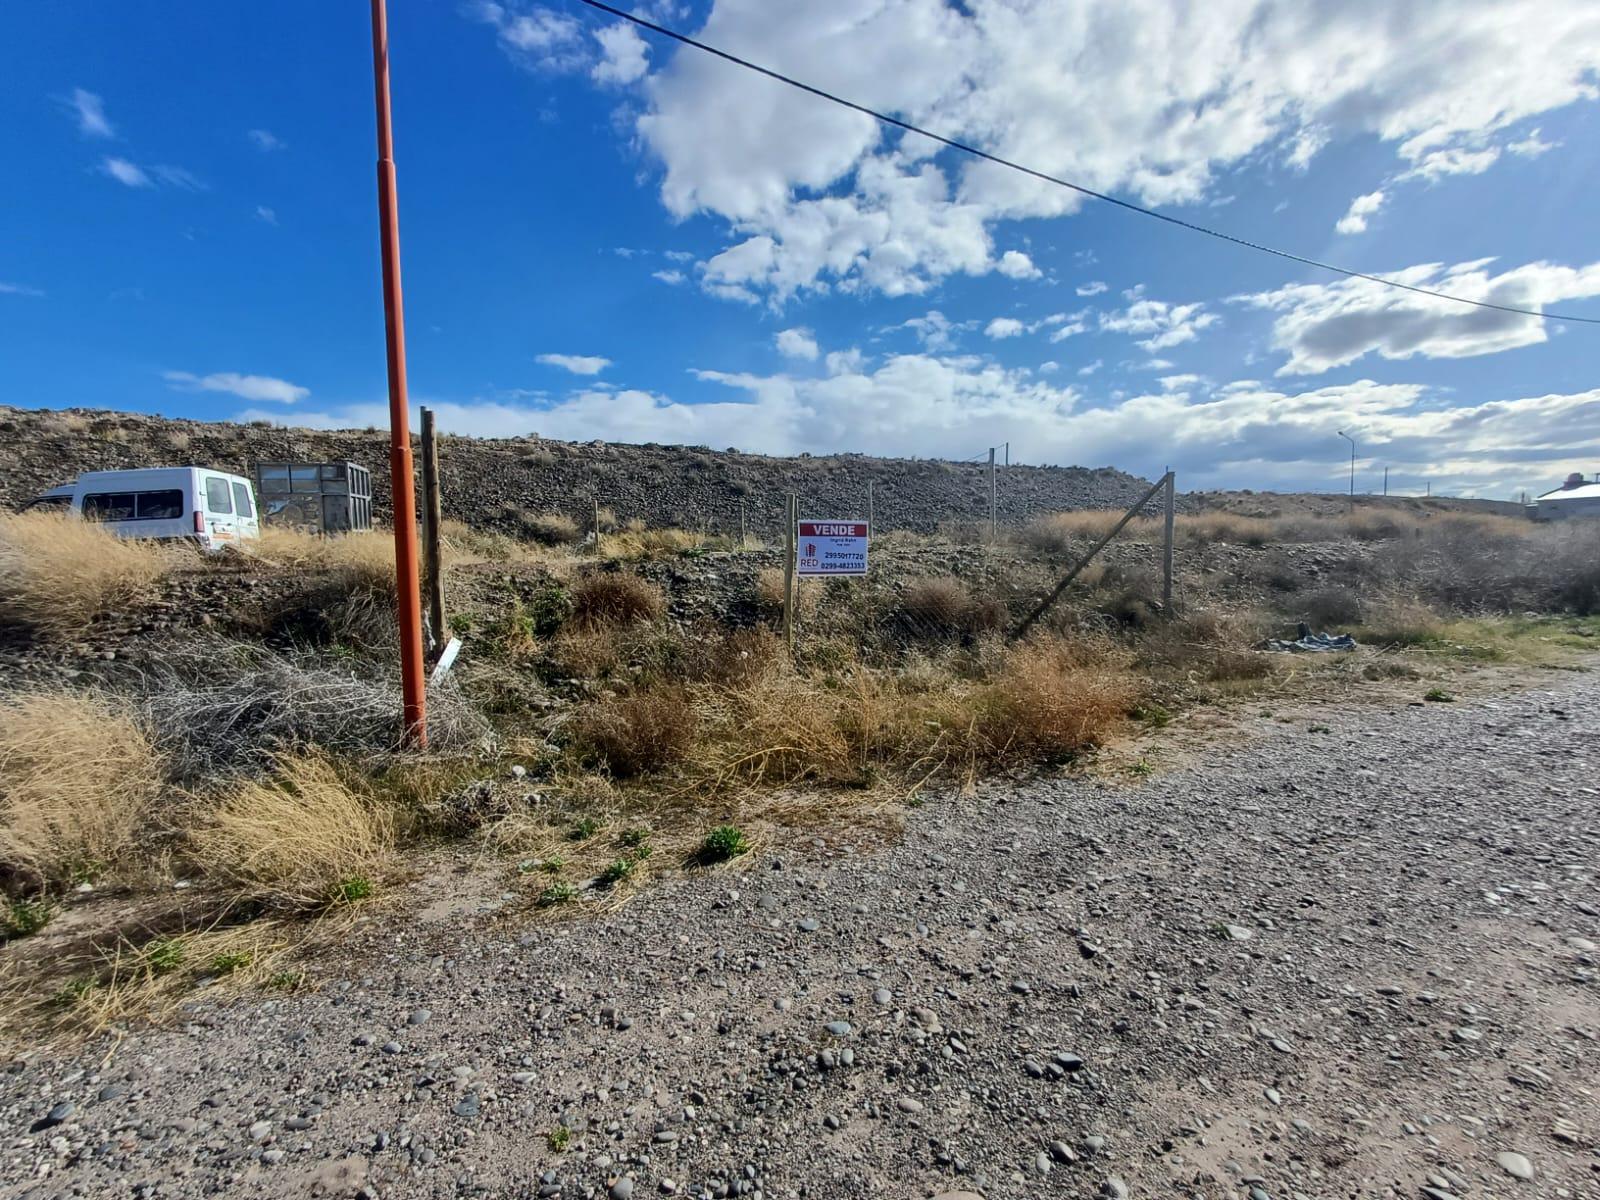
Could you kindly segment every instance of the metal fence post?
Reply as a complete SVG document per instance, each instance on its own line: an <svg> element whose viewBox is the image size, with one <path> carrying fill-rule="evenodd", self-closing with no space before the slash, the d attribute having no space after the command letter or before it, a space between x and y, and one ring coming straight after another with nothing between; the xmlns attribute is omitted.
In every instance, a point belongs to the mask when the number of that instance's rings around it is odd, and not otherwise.
<svg viewBox="0 0 1600 1200"><path fill-rule="evenodd" d="M786 497L785 514L785 549L783 623L785 643L792 657L794 648L795 568L797 525L797 496L791 493Z"/></svg>

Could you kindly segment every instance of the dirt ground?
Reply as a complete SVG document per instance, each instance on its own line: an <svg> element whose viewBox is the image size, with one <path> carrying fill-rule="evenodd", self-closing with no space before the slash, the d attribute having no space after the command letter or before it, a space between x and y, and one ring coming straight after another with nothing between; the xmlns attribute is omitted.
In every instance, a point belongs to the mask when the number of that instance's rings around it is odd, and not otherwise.
<svg viewBox="0 0 1600 1200"><path fill-rule="evenodd" d="M499 865L460 859L419 885L427 904L375 906L320 963L311 994L190 1006L174 1027L23 1054L0 1079L0 1196L473 1196L1034 1197L1599 1197L1600 869L1600 676L1546 672L1465 687L1456 703L1419 704L1414 683L1360 707L1240 708L1228 735L1176 726L1164 732L1176 751L1153 776L999 781L928 800L891 844L863 825L767 848L726 868L665 877L621 908L535 918Z"/></svg>

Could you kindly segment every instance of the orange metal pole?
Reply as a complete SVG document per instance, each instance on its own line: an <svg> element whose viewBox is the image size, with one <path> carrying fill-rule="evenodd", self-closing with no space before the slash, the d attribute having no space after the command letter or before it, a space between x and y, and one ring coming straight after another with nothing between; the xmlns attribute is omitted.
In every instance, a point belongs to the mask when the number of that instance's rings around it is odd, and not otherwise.
<svg viewBox="0 0 1600 1200"><path fill-rule="evenodd" d="M424 748L427 738L418 544L406 374L395 169L392 139L385 0L371 0L378 153L377 172L391 432L391 484L396 555L397 608L403 696L403 736L406 744Z"/></svg>

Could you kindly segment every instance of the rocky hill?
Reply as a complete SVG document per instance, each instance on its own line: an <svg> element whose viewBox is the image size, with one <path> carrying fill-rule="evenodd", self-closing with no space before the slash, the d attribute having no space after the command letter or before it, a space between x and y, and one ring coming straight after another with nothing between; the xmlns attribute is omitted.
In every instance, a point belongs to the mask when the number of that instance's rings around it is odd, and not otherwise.
<svg viewBox="0 0 1600 1200"><path fill-rule="evenodd" d="M564 512L587 524L596 500L623 521L639 517L649 524L736 532L742 512L749 532L773 537L781 527L784 495L795 492L808 515L865 518L870 482L878 528L931 531L946 523L987 520L990 487L986 464L841 455L785 458L699 448L590 442L578 444L535 438L485 439L448 436L440 438L444 515L482 527L514 528L523 512ZM387 433L378 429L322 431L225 422L209 423L89 409L33 410L0 406L0 507L15 507L39 492L88 470L195 463L248 475L258 460L351 460L372 469L377 511L386 519L389 509ZM1148 482L1112 468L1012 466L999 472L998 520L1014 525L1040 513L1067 509L1124 507L1137 498Z"/></svg>

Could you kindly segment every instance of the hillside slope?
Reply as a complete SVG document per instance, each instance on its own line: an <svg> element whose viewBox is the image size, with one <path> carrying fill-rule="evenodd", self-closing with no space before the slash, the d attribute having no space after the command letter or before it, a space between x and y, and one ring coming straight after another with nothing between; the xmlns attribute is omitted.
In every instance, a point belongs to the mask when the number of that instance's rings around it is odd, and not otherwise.
<svg viewBox="0 0 1600 1200"><path fill-rule="evenodd" d="M930 531L945 522L988 520L989 482L987 465L844 455L784 458L706 449L594 442L577 444L535 438L483 439L448 436L440 438L444 515L477 525L512 528L520 511L569 513L586 525L596 500L624 521L736 532L742 505L749 532L771 536L780 530L785 493L797 492L808 515L865 518L870 481L878 528ZM255 462L268 459L351 460L372 469L377 510L386 520L389 509L387 433L378 429L322 431L220 422L206 423L100 410L31 410L0 406L0 507L15 507L39 492L88 470L195 463L249 475ZM1124 507L1149 484L1114 468L1011 466L1000 471L998 512L1001 523L1016 524L1044 511Z"/></svg>

